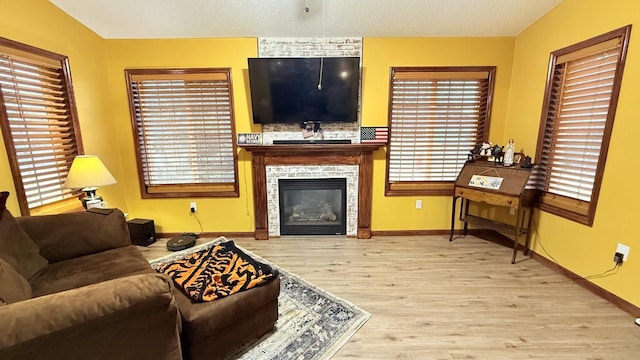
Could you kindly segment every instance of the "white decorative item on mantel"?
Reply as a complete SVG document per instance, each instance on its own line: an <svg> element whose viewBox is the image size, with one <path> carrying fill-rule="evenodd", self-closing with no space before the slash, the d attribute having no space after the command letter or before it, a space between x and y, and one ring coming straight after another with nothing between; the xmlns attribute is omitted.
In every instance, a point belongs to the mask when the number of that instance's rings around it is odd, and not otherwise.
<svg viewBox="0 0 640 360"><path fill-rule="evenodd" d="M237 136L237 144L248 144L261 145L262 143L262 134L260 133L239 133Z"/></svg>

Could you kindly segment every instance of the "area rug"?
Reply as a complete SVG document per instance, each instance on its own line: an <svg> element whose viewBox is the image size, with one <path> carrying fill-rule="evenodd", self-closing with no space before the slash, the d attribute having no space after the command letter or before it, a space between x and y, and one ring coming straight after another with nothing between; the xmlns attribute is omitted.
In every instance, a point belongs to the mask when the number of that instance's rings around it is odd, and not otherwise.
<svg viewBox="0 0 640 360"><path fill-rule="evenodd" d="M275 330L268 334L251 345L232 358L239 360L280 360L295 359L316 360L329 359L346 343L371 316L368 312L313 285L255 254L238 246L243 251L258 260L274 267L280 272L281 288L279 299L279 317L275 325ZM188 254L208 248L220 242L230 241L224 237L220 237L212 241L150 261L152 267L183 257Z"/></svg>

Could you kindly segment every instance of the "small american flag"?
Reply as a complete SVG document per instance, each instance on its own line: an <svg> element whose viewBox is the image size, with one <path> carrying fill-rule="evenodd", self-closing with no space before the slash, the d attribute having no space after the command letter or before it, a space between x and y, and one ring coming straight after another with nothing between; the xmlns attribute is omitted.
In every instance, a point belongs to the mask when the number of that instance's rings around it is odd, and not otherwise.
<svg viewBox="0 0 640 360"><path fill-rule="evenodd" d="M387 144L388 140L388 127L361 127L360 138L360 142L363 143Z"/></svg>

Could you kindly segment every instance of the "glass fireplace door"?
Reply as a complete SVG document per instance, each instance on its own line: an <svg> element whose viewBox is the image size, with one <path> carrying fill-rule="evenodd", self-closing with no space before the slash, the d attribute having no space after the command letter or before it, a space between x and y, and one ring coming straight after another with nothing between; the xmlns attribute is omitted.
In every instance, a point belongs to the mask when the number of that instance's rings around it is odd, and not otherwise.
<svg viewBox="0 0 640 360"><path fill-rule="evenodd" d="M346 235L346 178L330 178L328 179L278 179L280 214L280 235Z"/></svg>

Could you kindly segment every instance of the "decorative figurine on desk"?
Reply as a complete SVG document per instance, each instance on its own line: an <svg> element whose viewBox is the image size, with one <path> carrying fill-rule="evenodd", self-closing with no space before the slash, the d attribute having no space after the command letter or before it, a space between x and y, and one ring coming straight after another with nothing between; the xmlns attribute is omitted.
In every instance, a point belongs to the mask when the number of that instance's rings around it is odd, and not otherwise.
<svg viewBox="0 0 640 360"><path fill-rule="evenodd" d="M478 155L483 156L491 156L492 152L491 142L483 142L480 146L478 153Z"/></svg>
<svg viewBox="0 0 640 360"><path fill-rule="evenodd" d="M504 148L497 145L494 145L492 149L491 148L491 153L494 158L494 164L501 164L503 161L504 151L503 153Z"/></svg>
<svg viewBox="0 0 640 360"><path fill-rule="evenodd" d="M524 161L521 166L521 168L525 168L529 169L533 167L533 165L531 161L531 157L529 156L525 156Z"/></svg>
<svg viewBox="0 0 640 360"><path fill-rule="evenodd" d="M515 145L514 140L515 139L509 139L509 141L506 147L506 150L503 161L503 165L508 167L513 166L514 162Z"/></svg>
<svg viewBox="0 0 640 360"><path fill-rule="evenodd" d="M490 142L483 142L483 143L476 145L469 153L467 162L472 163L478 157L486 157L491 156L492 147Z"/></svg>

